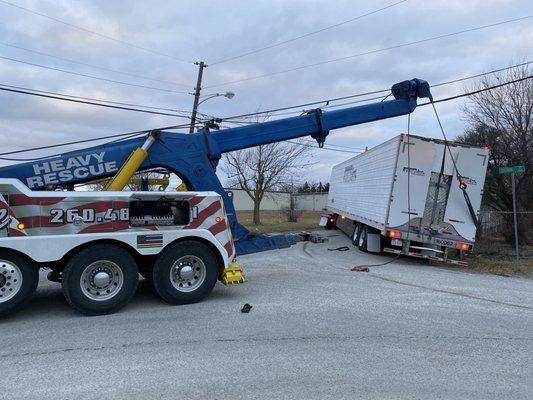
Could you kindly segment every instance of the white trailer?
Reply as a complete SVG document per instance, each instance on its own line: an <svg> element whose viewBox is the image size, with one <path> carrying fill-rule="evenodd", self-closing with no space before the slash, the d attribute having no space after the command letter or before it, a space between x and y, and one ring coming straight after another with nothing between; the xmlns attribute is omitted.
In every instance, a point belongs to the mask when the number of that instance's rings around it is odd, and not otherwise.
<svg viewBox="0 0 533 400"><path fill-rule="evenodd" d="M329 228L337 227L351 237L354 244L362 251L375 252L382 251L465 265L464 261L452 259L452 249L461 256L463 251L471 251L475 240L477 224L489 154L488 148L481 148L417 136L401 134L367 151L333 167L331 176L327 207L330 214L321 218L320 225Z"/></svg>

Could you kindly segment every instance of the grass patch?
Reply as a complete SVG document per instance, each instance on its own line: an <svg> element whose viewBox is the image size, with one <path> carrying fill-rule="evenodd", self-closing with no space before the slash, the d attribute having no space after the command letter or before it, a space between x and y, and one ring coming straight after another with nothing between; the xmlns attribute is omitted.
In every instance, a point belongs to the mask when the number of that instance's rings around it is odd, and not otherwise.
<svg viewBox="0 0 533 400"><path fill-rule="evenodd" d="M261 211L261 225L257 226L252 224L253 218L253 211L237 211L237 217L240 223L253 232L267 233L280 232L287 232L319 229L319 222L322 212L307 211L302 213L297 222L287 222L287 216L279 211Z"/></svg>
<svg viewBox="0 0 533 400"><path fill-rule="evenodd" d="M492 238L491 240L483 239L476 242L474 248L474 252L465 257L469 264L469 269L480 272L508 276L516 275L521 276L533 277L533 246L529 245L524 245L520 246L520 260L518 272L516 269L514 245L505 242L503 238Z"/></svg>

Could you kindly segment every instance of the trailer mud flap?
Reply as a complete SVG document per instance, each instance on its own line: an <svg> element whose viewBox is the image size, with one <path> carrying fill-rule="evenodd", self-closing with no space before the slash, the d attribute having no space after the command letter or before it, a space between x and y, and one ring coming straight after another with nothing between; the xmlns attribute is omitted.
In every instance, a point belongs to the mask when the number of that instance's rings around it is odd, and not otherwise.
<svg viewBox="0 0 533 400"><path fill-rule="evenodd" d="M367 250L368 252L379 253L381 252L381 235L378 233L368 233L367 238Z"/></svg>

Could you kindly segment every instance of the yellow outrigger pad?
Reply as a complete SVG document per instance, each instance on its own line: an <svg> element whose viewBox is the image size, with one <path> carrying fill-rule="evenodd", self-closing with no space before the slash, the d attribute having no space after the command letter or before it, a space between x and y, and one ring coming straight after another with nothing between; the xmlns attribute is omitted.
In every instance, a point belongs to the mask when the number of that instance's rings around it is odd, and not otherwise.
<svg viewBox="0 0 533 400"><path fill-rule="evenodd" d="M245 280L242 267L238 265L237 261L234 259L227 268L224 268L221 272L220 276L220 280L223 284L228 285L241 284L245 282Z"/></svg>

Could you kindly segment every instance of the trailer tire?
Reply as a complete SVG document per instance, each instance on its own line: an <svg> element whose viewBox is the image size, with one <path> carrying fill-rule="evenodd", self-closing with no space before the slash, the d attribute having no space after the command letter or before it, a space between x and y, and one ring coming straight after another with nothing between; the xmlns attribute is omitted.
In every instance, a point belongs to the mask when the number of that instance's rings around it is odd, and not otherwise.
<svg viewBox="0 0 533 400"><path fill-rule="evenodd" d="M37 287L39 279L39 270L33 261L19 254L1 251L0 254L0 317L8 315L17 311L27 304L31 298Z"/></svg>
<svg viewBox="0 0 533 400"><path fill-rule="evenodd" d="M194 303L200 301L211 292L218 278L219 271L217 258L211 249L203 243L192 241L185 241L172 244L159 255L154 266L152 279L155 290L164 301L173 305Z"/></svg>
<svg viewBox="0 0 533 400"><path fill-rule="evenodd" d="M359 222L358 221L355 225L354 231L352 235L352 244L357 247L358 247L358 242L362 224Z"/></svg>
<svg viewBox="0 0 533 400"><path fill-rule="evenodd" d="M131 299L136 291L138 283L138 268L132 256L126 251L116 246L105 244L96 244L84 249L71 258L64 269L62 286L64 295L68 303L78 312L88 315L102 315L116 312L125 306Z"/></svg>
<svg viewBox="0 0 533 400"><path fill-rule="evenodd" d="M361 224L361 226L358 239L358 249L363 252L368 252L367 246L368 230L368 226Z"/></svg>

